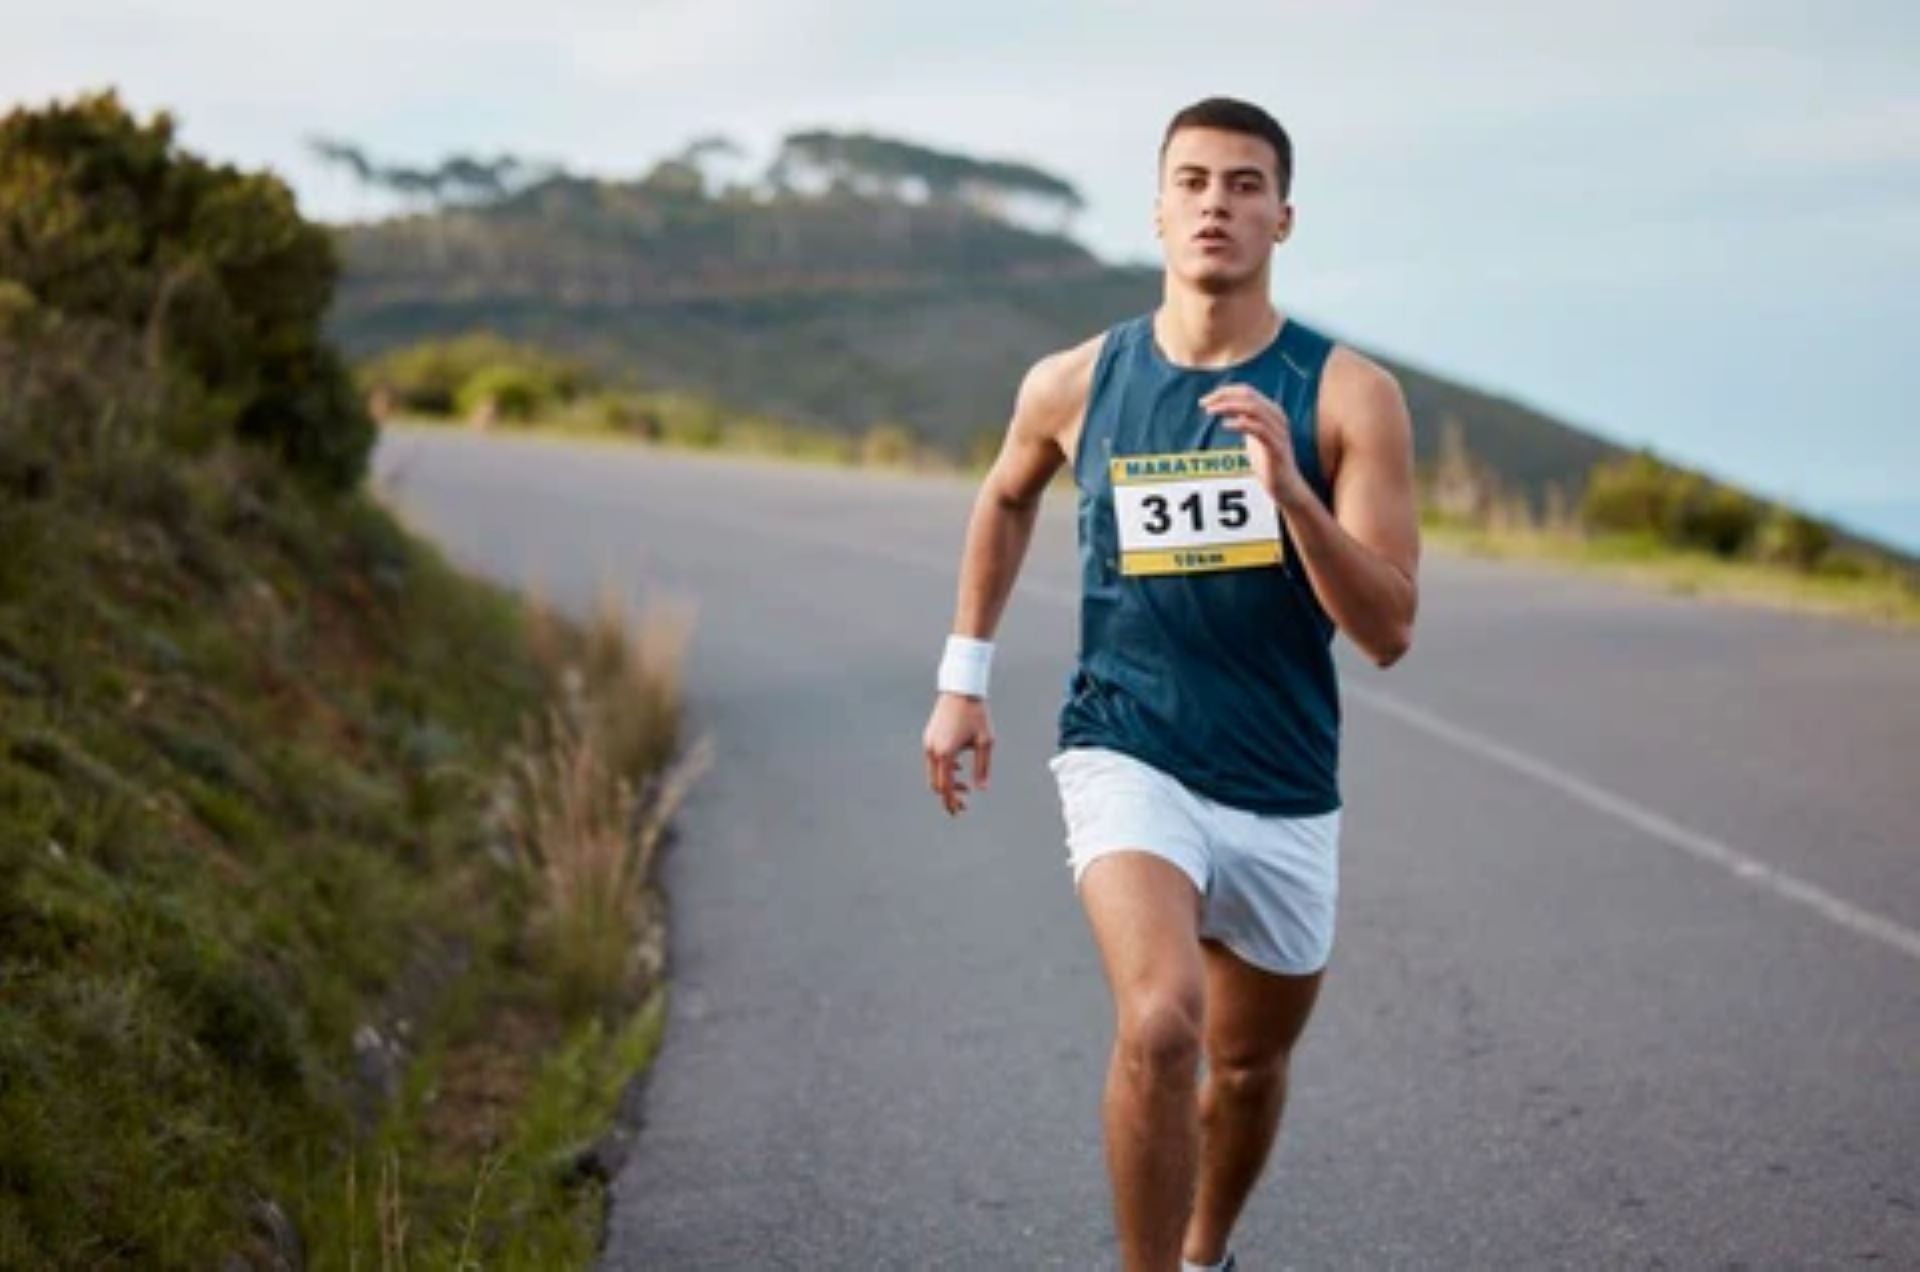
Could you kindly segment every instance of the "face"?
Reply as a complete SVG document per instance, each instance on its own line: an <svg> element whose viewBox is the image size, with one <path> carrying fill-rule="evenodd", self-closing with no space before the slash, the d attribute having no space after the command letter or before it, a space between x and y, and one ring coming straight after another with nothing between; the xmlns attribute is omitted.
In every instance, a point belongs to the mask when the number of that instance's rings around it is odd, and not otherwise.
<svg viewBox="0 0 1920 1272"><path fill-rule="evenodd" d="M1273 247L1291 232L1292 208L1281 199L1275 180L1275 154L1270 144L1255 136L1204 128L1187 128L1174 133L1165 150L1155 211L1156 233L1162 241L1168 271L1199 289L1214 292L1230 290L1262 277Z"/></svg>

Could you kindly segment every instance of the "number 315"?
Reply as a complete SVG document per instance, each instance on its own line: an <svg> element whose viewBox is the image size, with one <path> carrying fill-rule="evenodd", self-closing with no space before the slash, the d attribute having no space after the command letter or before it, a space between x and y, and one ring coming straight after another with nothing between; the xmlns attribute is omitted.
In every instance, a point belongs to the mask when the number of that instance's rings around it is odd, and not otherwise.
<svg viewBox="0 0 1920 1272"><path fill-rule="evenodd" d="M1143 527L1147 533L1158 535L1168 533L1174 525L1174 512L1186 514L1195 533L1205 532L1206 527L1205 507L1202 492L1194 491L1172 506L1165 495L1148 495L1141 502L1148 515ZM1218 493L1216 515L1219 525L1226 529L1237 529L1246 525L1250 517L1245 490L1225 490Z"/></svg>

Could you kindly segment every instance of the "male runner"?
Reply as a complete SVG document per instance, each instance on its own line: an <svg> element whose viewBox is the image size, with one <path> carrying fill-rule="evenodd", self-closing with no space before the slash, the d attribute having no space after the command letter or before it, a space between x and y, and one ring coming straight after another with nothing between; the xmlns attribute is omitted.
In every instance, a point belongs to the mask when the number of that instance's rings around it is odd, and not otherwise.
<svg viewBox="0 0 1920 1272"><path fill-rule="evenodd" d="M1022 382L1005 442L979 492L967 532L955 619L924 744L930 784L951 815L966 807L959 756L972 750L974 784L987 789L994 741L985 700L992 638L1026 551L1042 492L1061 464L1071 463L1080 492L1081 642L1053 760L1068 831L1068 861L1115 999L1116 1030L1103 1103L1107 1159L1125 1268L1133 1272L1232 1268L1228 1235L1269 1154L1285 1099L1289 1055L1307 1022L1331 948L1337 887L1339 702L1330 642L1336 627L1383 668L1410 648L1419 553L1410 421L1398 384L1376 364L1274 310L1269 293L1271 251L1291 233L1292 144L1260 107L1214 97L1179 112L1163 139L1155 224L1165 252L1164 298L1157 310L1035 364ZM1208 1077L1196 1094L1198 1059L1204 1050Z"/></svg>

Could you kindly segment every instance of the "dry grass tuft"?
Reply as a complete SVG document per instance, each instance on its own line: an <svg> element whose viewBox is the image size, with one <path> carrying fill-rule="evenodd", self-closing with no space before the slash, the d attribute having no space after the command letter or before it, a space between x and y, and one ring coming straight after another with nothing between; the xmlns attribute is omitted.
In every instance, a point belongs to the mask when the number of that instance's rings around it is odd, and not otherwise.
<svg viewBox="0 0 1920 1272"><path fill-rule="evenodd" d="M543 718L527 722L522 745L511 762L504 821L518 861L534 888L530 935L538 955L556 977L562 1002L570 1014L619 1008L646 991L643 956L651 912L648 897L654 864L672 818L712 758L705 740L676 757L682 720L681 673L692 617L684 607L663 604L638 617L616 592L604 588L595 615L583 633L574 634L542 604L532 606L533 642L550 659L562 692Z"/></svg>
<svg viewBox="0 0 1920 1272"><path fill-rule="evenodd" d="M587 632L581 667L586 696L579 704L605 748L608 762L617 773L637 777L661 771L671 759L682 726L682 683L686 652L693 625L693 613L689 605L657 600L640 615L613 588L604 586Z"/></svg>

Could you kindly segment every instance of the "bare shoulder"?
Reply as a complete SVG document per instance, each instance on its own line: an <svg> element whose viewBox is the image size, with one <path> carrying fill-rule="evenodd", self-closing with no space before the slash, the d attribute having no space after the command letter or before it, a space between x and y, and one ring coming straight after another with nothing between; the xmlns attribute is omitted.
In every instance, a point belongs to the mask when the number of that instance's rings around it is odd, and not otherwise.
<svg viewBox="0 0 1920 1272"><path fill-rule="evenodd" d="M1015 415L1015 428L1029 439L1053 441L1071 455L1071 441L1077 436L1090 392L1093 373L1106 334L1102 333L1071 347L1043 356L1029 368L1020 386Z"/></svg>
<svg viewBox="0 0 1920 1272"><path fill-rule="evenodd" d="M1344 422L1353 422L1366 426L1370 420L1374 427L1391 426L1394 416L1405 417L1405 397L1397 378L1380 364L1346 345L1335 345L1328 358L1323 374L1321 410L1330 410Z"/></svg>
<svg viewBox="0 0 1920 1272"><path fill-rule="evenodd" d="M984 481L1004 506L1024 508L1035 505L1063 462L1071 463L1075 455L1094 370L1104 336L1100 336L1040 358L1027 371L1020 384L1012 419L1000 451Z"/></svg>
<svg viewBox="0 0 1920 1272"><path fill-rule="evenodd" d="M1322 428L1322 450L1329 473L1338 471L1340 459L1357 447L1411 447L1411 423L1404 393L1396 377L1376 361L1345 345L1335 345L1323 370L1318 413Z"/></svg>

